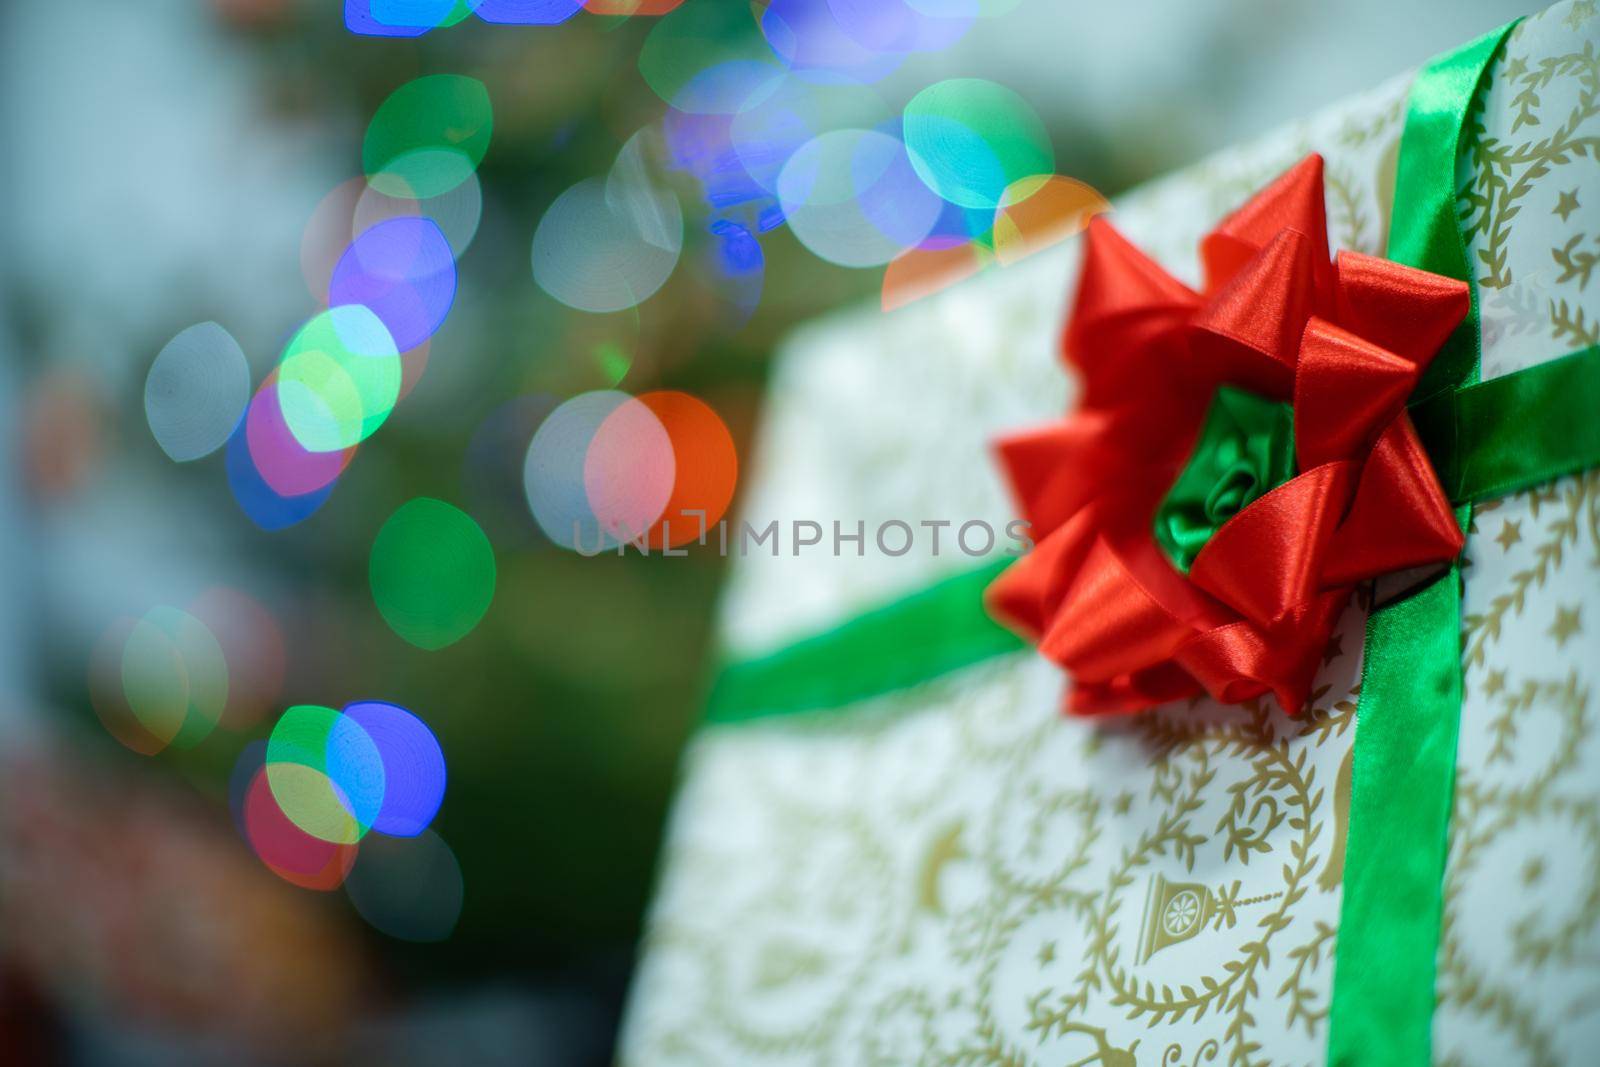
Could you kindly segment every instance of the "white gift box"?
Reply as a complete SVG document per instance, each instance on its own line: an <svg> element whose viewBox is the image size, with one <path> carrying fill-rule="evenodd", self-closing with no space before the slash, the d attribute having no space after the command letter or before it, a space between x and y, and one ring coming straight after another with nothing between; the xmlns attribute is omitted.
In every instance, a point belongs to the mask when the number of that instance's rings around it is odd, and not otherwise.
<svg viewBox="0 0 1600 1067"><path fill-rule="evenodd" d="M691 744L622 1041L627 1064L1168 1064L1325 1062L1365 614L1358 603L1344 616L1305 717L1288 718L1270 698L1231 708L1202 699L1115 720L1063 719L1059 670L1031 651L1007 655L842 710L704 727ZM1465 554L1463 704L1433 1027L1435 1062L1491 1065L1593 1063L1600 1035L1600 472L1592 471L1477 507ZM816 323L795 336L776 365L746 520L838 519L847 530L900 520L981 519L1002 531L1014 513L988 445L1000 433L1061 416L1074 399L1057 344L1080 250L1073 241L890 313L865 308ZM1600 89L1600 22L1591 4L1565 3L1519 25L1491 69L1476 143L1492 151L1463 154L1457 178L1465 190L1500 182L1494 209L1467 232L1482 309L1482 374L1487 380L1600 342ZM1184 282L1198 283L1197 241L1224 215L1310 150L1324 155L1330 246L1382 255L1410 76L1139 190L1116 203L1116 227ZM737 560L721 618L730 658L770 651L973 565L971 557L920 540L908 554L756 553Z"/></svg>

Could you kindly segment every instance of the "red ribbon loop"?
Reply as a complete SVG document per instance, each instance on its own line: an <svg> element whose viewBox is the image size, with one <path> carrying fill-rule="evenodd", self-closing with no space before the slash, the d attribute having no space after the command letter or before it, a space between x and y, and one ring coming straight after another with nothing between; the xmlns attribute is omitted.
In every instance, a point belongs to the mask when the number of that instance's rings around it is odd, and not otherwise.
<svg viewBox="0 0 1600 1067"><path fill-rule="evenodd" d="M1077 713L1129 711L1204 690L1225 703L1273 692L1291 712L1301 709L1335 621L1357 583L1390 571L1454 558L1463 546L1459 528L1404 409L1422 371L1469 307L1466 284L1368 256L1346 253L1329 260L1320 156L1309 155L1204 238L1205 294L1193 293L1097 216L1088 227L1083 268L1063 343L1066 355L1083 377L1082 406L1065 421L1001 441L998 453L1040 544L990 586L990 611L1040 643L1040 650L1075 676L1068 709ZM1224 384L1293 403L1299 474L1251 502L1214 532L1185 578L1167 560L1151 537L1154 510L1192 450L1211 397Z"/></svg>

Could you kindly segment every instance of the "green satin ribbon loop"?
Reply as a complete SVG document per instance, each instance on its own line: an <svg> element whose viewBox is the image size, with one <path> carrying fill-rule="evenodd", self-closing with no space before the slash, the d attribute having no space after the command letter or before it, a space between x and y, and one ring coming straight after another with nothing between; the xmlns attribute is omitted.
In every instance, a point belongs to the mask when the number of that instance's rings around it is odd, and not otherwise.
<svg viewBox="0 0 1600 1067"><path fill-rule="evenodd" d="M1600 345L1436 397L1412 409L1411 415L1448 497L1455 503L1482 502L1600 464Z"/></svg>
<svg viewBox="0 0 1600 1067"><path fill-rule="evenodd" d="M1295 465L1292 407L1228 385L1217 389L1191 456L1157 509L1152 530L1157 543L1178 570L1187 575L1197 555L1218 528L1256 498L1294 477Z"/></svg>
<svg viewBox="0 0 1600 1067"><path fill-rule="evenodd" d="M1368 622L1354 749L1342 903L1329 1022L1329 1065L1429 1066L1442 891L1461 708L1460 569L1454 564L1440 578L1399 602L1374 611ZM1426 64L1412 84L1400 149L1388 254L1395 261L1468 282L1472 297L1469 313L1429 366L1415 395L1424 400L1475 382L1481 357L1476 289L1456 214L1456 165L1469 109L1514 22ZM1470 505L1456 512L1464 529L1470 517Z"/></svg>

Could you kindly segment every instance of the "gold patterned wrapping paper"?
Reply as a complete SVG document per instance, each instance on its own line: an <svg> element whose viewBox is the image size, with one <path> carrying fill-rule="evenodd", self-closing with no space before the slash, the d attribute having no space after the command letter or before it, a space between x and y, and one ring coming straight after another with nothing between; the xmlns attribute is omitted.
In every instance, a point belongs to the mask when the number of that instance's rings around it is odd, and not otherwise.
<svg viewBox="0 0 1600 1067"><path fill-rule="evenodd" d="M624 1064L1198 1065L1324 1063L1365 607L1351 607L1328 650L1309 715L1290 720L1270 698L1232 709L1203 699L1112 721L1062 720L1056 668L1023 652L834 713L706 728L691 745L621 1047ZM1466 549L1464 705L1433 1034L1438 1063L1500 1065L1594 1063L1600 1032L1600 473L1593 472L1479 507ZM801 332L779 363L746 514L752 519L982 518L1001 528L1011 510L984 447L996 432L1056 416L1071 399L1054 347L1079 252L1072 243L893 313L851 312ZM1495 65L1458 174L1483 311L1483 377L1495 377L1600 341L1600 18L1585 2L1562 4L1521 24ZM1309 150L1324 153L1332 246L1381 254L1408 77L1129 195L1117 204L1117 225L1182 279L1196 281L1195 243L1223 214ZM746 654L824 627L973 561L924 553L904 557L754 556L739 561L724 610L725 644Z"/></svg>

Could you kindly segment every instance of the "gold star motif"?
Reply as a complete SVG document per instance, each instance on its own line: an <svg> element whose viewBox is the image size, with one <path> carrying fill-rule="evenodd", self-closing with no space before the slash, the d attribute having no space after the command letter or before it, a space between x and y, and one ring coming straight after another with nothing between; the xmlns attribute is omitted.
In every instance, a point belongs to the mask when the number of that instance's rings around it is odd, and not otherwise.
<svg viewBox="0 0 1600 1067"><path fill-rule="evenodd" d="M1544 872L1544 865L1542 859L1536 857L1529 860L1523 867L1521 874L1523 884L1530 887L1540 880Z"/></svg>
<svg viewBox="0 0 1600 1067"><path fill-rule="evenodd" d="M1508 551L1510 547L1521 541L1520 526L1520 520L1504 520L1499 534L1493 539L1501 545L1503 550Z"/></svg>
<svg viewBox="0 0 1600 1067"><path fill-rule="evenodd" d="M1503 669L1489 672L1484 685L1484 694L1491 697L1499 694L1505 689L1506 681L1506 673Z"/></svg>
<svg viewBox="0 0 1600 1067"><path fill-rule="evenodd" d="M1330 664L1336 659L1343 655L1342 642L1343 634L1337 634L1330 640L1324 654L1323 661L1324 666Z"/></svg>
<svg viewBox="0 0 1600 1067"><path fill-rule="evenodd" d="M1579 210L1580 206L1577 197L1577 189L1575 188L1569 191L1560 193L1558 197L1558 202L1552 213L1560 216L1564 223L1573 211Z"/></svg>
<svg viewBox="0 0 1600 1067"><path fill-rule="evenodd" d="M1558 647L1562 647L1569 638L1581 632L1580 606L1575 605L1571 607L1558 607L1556 611L1556 618L1547 632L1555 641Z"/></svg>
<svg viewBox="0 0 1600 1067"><path fill-rule="evenodd" d="M1514 80L1525 76L1527 70L1527 66L1525 58L1520 56L1511 60L1507 65L1505 76L1508 80Z"/></svg>
<svg viewBox="0 0 1600 1067"><path fill-rule="evenodd" d="M1132 793L1124 791L1117 796L1113 803L1113 809L1117 815L1126 815L1129 811L1134 798Z"/></svg>
<svg viewBox="0 0 1600 1067"><path fill-rule="evenodd" d="M1579 30L1585 20L1594 16L1596 12L1595 0L1577 0L1571 6L1565 21L1567 28L1575 32Z"/></svg>
<svg viewBox="0 0 1600 1067"><path fill-rule="evenodd" d="M1042 943L1037 956L1040 965L1042 968L1055 960L1055 941L1047 941Z"/></svg>

